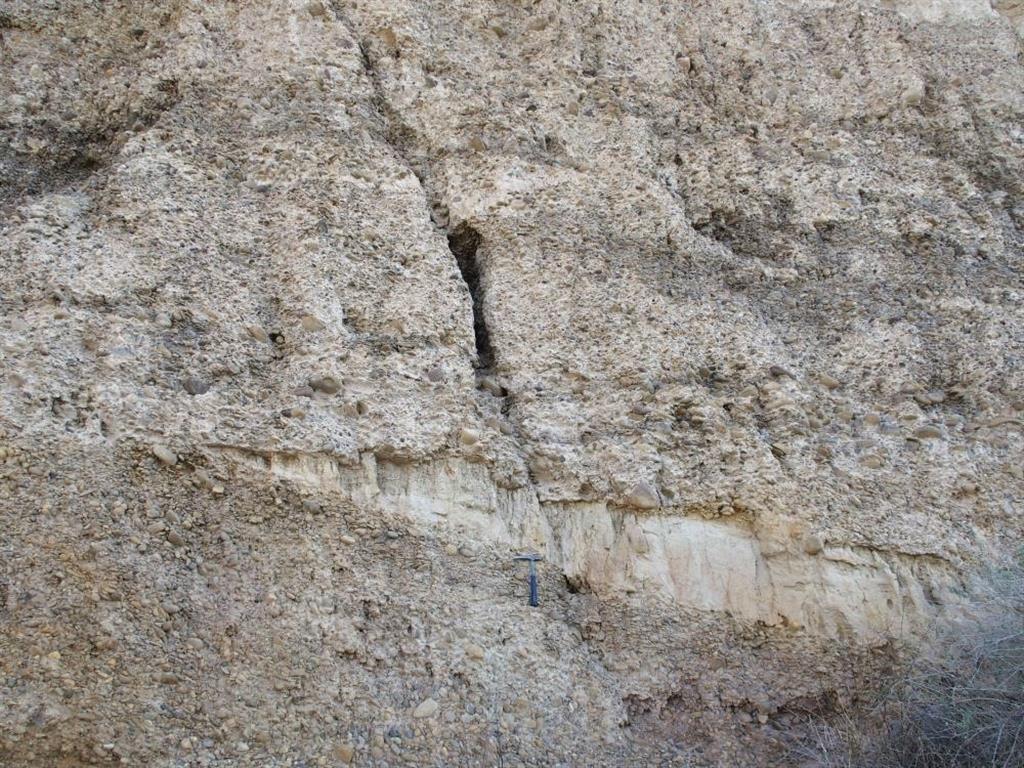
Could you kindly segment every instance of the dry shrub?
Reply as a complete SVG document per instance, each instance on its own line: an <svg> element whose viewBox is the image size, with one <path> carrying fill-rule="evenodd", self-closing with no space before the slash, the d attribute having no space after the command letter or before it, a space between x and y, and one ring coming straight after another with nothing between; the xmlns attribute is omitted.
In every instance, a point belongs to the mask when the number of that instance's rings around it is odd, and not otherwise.
<svg viewBox="0 0 1024 768"><path fill-rule="evenodd" d="M816 725L813 739L800 750L810 765L822 768L1024 768L1024 569L1016 566L993 572L973 618L956 625L929 644L879 702L874 711L865 715L840 714L827 725Z"/></svg>

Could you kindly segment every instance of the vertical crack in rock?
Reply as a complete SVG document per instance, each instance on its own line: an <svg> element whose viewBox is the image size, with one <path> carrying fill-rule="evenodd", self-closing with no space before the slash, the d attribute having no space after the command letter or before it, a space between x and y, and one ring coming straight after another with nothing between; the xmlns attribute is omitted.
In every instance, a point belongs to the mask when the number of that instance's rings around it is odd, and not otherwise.
<svg viewBox="0 0 1024 768"><path fill-rule="evenodd" d="M426 196L431 219L438 224L438 211L440 207L433 189L428 180L430 173L429 158L416 162L411 151L412 146L415 142L414 131L402 121L401 117L388 98L368 43L360 40L358 46L364 71L372 89L372 102L381 120L384 140L392 149L399 160L418 181ZM355 28L341 11L336 9L339 19L355 40L359 39Z"/></svg>
<svg viewBox="0 0 1024 768"><path fill-rule="evenodd" d="M480 372L492 368L494 360L493 350L483 308L483 290L480 278L480 270L477 255L482 238L474 228L465 223L461 224L447 234L448 244L470 293L472 301L473 323L477 359L476 367Z"/></svg>
<svg viewBox="0 0 1024 768"><path fill-rule="evenodd" d="M383 121L384 137L399 159L415 176L424 192L432 221L439 227L445 227L448 222L448 206L430 182L432 176L429 157L422 163L415 163L409 150L414 132L405 124L386 96L374 60L366 43L360 41L359 46L363 67L373 89L374 104ZM478 231L464 222L446 232L448 245L471 295L476 356L475 368L482 373L490 370L494 362L494 355L483 309L483 296L477 252L482 239ZM354 28L336 7L339 18L355 38Z"/></svg>

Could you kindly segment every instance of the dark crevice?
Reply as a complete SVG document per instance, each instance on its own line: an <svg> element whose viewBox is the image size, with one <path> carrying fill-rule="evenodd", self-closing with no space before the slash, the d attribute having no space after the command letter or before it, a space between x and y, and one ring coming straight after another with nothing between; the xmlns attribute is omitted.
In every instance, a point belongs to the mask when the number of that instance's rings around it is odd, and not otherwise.
<svg viewBox="0 0 1024 768"><path fill-rule="evenodd" d="M448 244L471 295L476 356L475 367L478 373L489 373L494 365L494 355L483 309L483 297L477 253L482 239L478 231L465 222L449 230L449 211L444 198L436 193L430 159L419 156L413 151L417 143L414 131L402 121L401 117L388 100L372 50L372 41L365 40L358 43L364 71L371 84L373 104L381 119L384 140L393 150L399 162L416 177L425 195L431 220L438 228L447 229ZM337 0L333 0L332 9L353 36L357 38L356 29L347 18Z"/></svg>
<svg viewBox="0 0 1024 768"><path fill-rule="evenodd" d="M494 361L493 350L483 308L483 297L477 253L481 240L480 234L466 223L462 223L447 235L449 248L455 258L462 276L471 294L474 323L475 344L477 357L476 368L481 371L490 369Z"/></svg>

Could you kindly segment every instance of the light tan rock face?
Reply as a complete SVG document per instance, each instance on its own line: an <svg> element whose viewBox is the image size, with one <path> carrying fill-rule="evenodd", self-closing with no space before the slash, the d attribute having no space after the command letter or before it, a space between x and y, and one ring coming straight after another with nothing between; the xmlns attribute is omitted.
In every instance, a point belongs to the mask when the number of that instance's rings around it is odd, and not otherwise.
<svg viewBox="0 0 1024 768"><path fill-rule="evenodd" d="M866 692L891 663L898 645L969 609L977 572L1022 544L1024 99L1019 2L566 2L284 2L49 3L0 2L0 709L0 763L13 766L146 765L784 765L802 720ZM519 550L539 551L541 607L529 608Z"/></svg>

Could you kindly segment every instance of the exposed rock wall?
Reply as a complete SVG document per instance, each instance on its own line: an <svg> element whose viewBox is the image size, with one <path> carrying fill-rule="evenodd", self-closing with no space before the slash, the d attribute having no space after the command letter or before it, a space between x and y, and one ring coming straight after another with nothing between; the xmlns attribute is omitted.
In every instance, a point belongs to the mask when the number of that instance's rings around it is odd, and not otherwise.
<svg viewBox="0 0 1024 768"><path fill-rule="evenodd" d="M892 662L896 647L969 610L978 572L1022 544L1024 101L1020 8L1012 2L555 2L286 2L45 3L0 3L0 360L0 556L0 762L7 764L390 765L783 764L801 716L858 697ZM511 552L542 551L542 608L531 612Z"/></svg>

